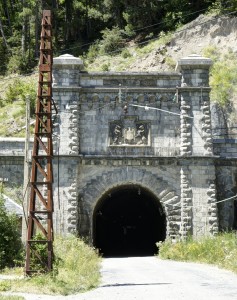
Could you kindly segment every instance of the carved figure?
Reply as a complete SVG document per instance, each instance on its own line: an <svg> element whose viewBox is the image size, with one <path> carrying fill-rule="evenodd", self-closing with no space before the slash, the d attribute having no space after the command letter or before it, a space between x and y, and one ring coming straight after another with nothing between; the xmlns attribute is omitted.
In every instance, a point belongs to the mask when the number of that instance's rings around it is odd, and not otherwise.
<svg viewBox="0 0 237 300"><path fill-rule="evenodd" d="M137 141L137 145L147 144L147 140L146 136L145 129L144 125L139 125L139 128L138 126L136 137Z"/></svg>
<svg viewBox="0 0 237 300"><path fill-rule="evenodd" d="M114 129L113 136L113 144L120 144L121 142L122 134L122 130L121 126L117 124Z"/></svg>

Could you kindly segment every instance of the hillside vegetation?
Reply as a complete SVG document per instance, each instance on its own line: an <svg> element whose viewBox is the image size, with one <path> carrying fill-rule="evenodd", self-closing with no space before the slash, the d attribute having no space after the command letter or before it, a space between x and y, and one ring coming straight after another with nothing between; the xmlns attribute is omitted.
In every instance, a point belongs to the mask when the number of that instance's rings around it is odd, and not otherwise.
<svg viewBox="0 0 237 300"><path fill-rule="evenodd" d="M121 52L127 42L132 40L143 41L158 35L162 32L172 31L189 22L196 18L202 13L206 13L212 11L219 14L228 13L235 13L237 6L236 0L223 1L219 0L135 0L131 1L125 0L26 0L19 1L6 0L1 0L0 5L0 55L1 61L0 74L4 75L12 73L23 73L31 71L37 64L39 53L39 45L41 26L42 9L50 9L52 12L52 19L54 42L54 55L57 55L69 52L76 56L85 54L89 47L93 47L102 40L104 41L108 38L112 38L111 30L120 35L120 39L115 44L107 46L105 42L101 50L105 53L120 49Z"/></svg>
<svg viewBox="0 0 237 300"><path fill-rule="evenodd" d="M137 9L133 8L135 4L124 5L129 1L116 1L111 0L97 1L54 1L51 8L54 12L54 57L63 53L69 53L82 58L87 71L154 71L158 72L173 71L178 60L193 53L212 58L214 63L211 71L210 84L212 88L211 100L220 104L226 114L230 126L236 122L236 110L237 52L236 36L237 32L236 1L225 1L225 5L220 1L191 1L187 2L175 0L171 1L137 1ZM34 104L36 97L38 72L37 67L37 58L38 52L30 51L22 52L23 27L19 26L21 18L26 18L26 25L30 28L31 35L24 38L31 38L32 45L26 43L31 50L39 44L31 36L35 31L35 37L39 34L40 26L36 22L40 17L41 8L39 2L44 3L44 8L49 7L46 1L25 1L21 4L5 0L6 6L0 5L0 10L5 16L0 27L2 39L0 37L0 56L3 62L0 81L0 136L8 136L23 137L25 121L25 102L28 94L31 102L31 116L34 120ZM87 11L87 21L84 25L89 28L97 18L98 24L93 29L93 35L82 26L76 32L73 27L78 25L76 17L79 13ZM146 27L143 18L135 24L140 25L141 30L136 30L133 17L138 17L142 7L146 11L153 10L154 18L148 19ZM26 13L37 10L37 14L29 18L29 14L16 16L16 12L21 10ZM8 22L11 24L11 30L17 34L10 36ZM26 64L19 65L22 58L27 59ZM11 3L15 3L16 11L12 12ZM114 7L120 7L120 14ZM81 14L80 24L85 16ZM121 17L112 18L117 14ZM21 6L25 3L27 9ZM81 46L85 41L87 46ZM66 46L70 43L70 49ZM1 47L5 49L1 53ZM83 27L85 31L82 35Z"/></svg>

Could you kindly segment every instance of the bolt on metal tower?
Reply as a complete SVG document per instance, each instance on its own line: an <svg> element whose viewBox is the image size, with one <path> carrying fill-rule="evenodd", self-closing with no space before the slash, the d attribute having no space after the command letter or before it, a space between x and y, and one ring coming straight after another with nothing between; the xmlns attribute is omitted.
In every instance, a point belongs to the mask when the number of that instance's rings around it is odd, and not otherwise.
<svg viewBox="0 0 237 300"><path fill-rule="evenodd" d="M52 270L53 252L53 194L52 187L53 183L52 160L53 156L52 137L52 106L53 102L52 95L52 65L53 61L52 50L52 35L51 10L43 10L40 50L39 73L38 90L35 116L36 118L33 149L32 156L32 164L30 184L30 193L28 219L28 226L26 246L26 263L25 274L30 275L35 272L43 271L48 272ZM43 253L38 250L37 244L45 245Z"/></svg>

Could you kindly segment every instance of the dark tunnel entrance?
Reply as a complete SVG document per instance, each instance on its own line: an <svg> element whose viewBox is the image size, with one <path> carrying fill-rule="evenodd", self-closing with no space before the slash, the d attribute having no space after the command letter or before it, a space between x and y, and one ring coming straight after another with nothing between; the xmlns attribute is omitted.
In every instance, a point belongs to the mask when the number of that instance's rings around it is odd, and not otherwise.
<svg viewBox="0 0 237 300"><path fill-rule="evenodd" d="M147 190L138 186L123 186L110 191L100 200L95 209L94 214L94 245L100 252L103 256L143 256L154 255L158 250L156 246L156 242L165 240L166 231L166 218L162 208L157 198Z"/></svg>

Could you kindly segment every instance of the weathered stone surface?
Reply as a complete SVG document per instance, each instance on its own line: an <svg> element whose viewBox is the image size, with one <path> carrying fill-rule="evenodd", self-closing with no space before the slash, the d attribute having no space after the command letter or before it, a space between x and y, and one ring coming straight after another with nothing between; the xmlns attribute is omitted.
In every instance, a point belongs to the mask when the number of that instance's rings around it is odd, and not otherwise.
<svg viewBox="0 0 237 300"><path fill-rule="evenodd" d="M57 156L54 165L55 228L62 234L76 233L92 240L96 210L103 196L112 197L114 191L131 187L137 189L137 193L149 193L160 206L161 215L165 215L166 223L166 235L174 239L185 238L189 235L216 234L219 228L233 228L237 218L234 214L234 200L218 203L216 201L233 196L236 192L237 162L229 159L237 156L237 141L223 138L213 139L212 135L208 80L208 71L211 64L210 60L195 55L180 60L178 64L179 73L164 74L156 73L93 73L81 72L83 64L80 59L69 56L55 58L54 81L54 99L59 109L59 114L54 132L57 136L54 141L54 152ZM23 157L24 140L0 139L0 181L15 182L20 185L23 179ZM174 95L178 91L178 102L173 102ZM223 160L213 156L213 153L227 159ZM125 99L127 103L127 112L123 109Z"/></svg>

